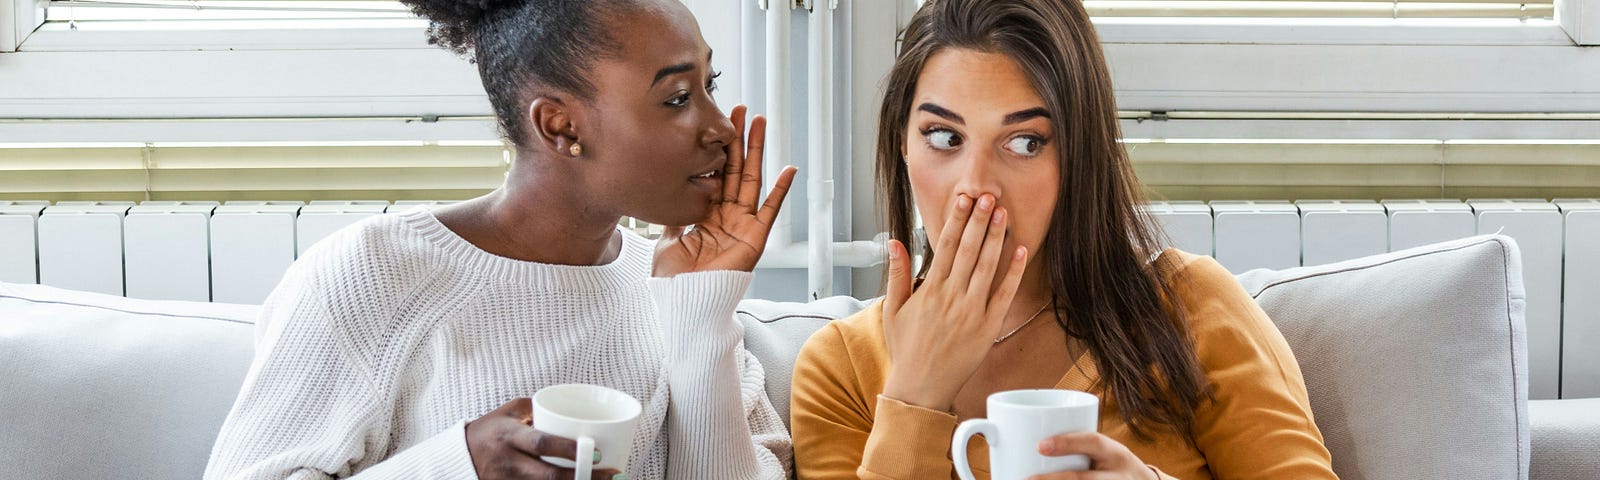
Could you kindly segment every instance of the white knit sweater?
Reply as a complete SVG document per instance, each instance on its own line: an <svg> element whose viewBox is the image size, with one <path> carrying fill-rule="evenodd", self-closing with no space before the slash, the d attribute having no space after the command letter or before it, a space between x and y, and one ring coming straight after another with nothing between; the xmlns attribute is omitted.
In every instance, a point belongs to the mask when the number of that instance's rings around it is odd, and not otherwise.
<svg viewBox="0 0 1600 480"><path fill-rule="evenodd" d="M488 254L451 232L426 208L369 219L326 238L294 264L264 305L257 327L255 359L214 447L205 479L401 478L476 479L465 439L464 424L517 397L529 396L544 386L567 383L600 384L626 392L644 404L627 473L630 480L784 478L792 456L789 436L764 393L764 374L756 359L742 348L742 327L732 316L752 277L748 272L700 272L663 279L650 278L653 244L624 229L622 254L611 264L589 267L562 266L519 261Z"/></svg>

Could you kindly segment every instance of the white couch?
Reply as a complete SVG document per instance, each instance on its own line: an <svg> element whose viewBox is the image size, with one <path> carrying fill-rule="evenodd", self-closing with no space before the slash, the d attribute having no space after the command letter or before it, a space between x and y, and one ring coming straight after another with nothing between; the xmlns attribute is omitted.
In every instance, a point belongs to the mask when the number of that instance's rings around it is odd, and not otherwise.
<svg viewBox="0 0 1600 480"><path fill-rule="evenodd" d="M1302 366L1318 423L1332 452L1336 471L1345 479L1600 479L1600 399L1528 401L1520 262L1514 242L1503 236L1483 236L1329 265L1245 273L1239 280L1279 325ZM254 306L145 301L32 286L0 285L0 478L199 478L213 440L251 361ZM766 366L769 396L786 418L791 363L802 342L820 325L866 306L864 301L839 296L803 305L749 300L739 307L748 346Z"/></svg>

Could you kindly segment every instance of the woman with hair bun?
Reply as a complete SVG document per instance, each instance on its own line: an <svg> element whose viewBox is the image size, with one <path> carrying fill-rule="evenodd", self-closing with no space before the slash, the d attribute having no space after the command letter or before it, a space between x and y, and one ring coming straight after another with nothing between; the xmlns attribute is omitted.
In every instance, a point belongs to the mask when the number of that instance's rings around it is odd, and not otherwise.
<svg viewBox="0 0 1600 480"><path fill-rule="evenodd" d="M573 471L542 462L540 456L573 458L576 442L533 430L529 395L546 386L567 383L597 384L626 392L643 404L627 472L597 471L594 478L655 479L787 478L791 439L764 393L762 366L743 348L741 327L733 317L795 171L786 168L763 201L760 190L764 120L757 115L747 127L742 105L724 117L711 96L716 84L709 50L691 13L676 0L403 0L430 23L430 41L473 58L501 129L517 156L502 187L484 196L447 207L374 217L332 235L302 256L267 300L257 323L256 357L216 443L205 475L207 479L427 478L431 479L572 478ZM623 215L669 227L655 244L617 225Z"/></svg>

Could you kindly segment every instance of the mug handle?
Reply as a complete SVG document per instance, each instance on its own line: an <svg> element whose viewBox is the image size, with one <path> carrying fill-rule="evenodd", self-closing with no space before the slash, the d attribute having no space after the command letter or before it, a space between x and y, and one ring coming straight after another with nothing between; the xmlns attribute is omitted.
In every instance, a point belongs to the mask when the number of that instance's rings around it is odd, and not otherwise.
<svg viewBox="0 0 1600 480"><path fill-rule="evenodd" d="M952 441L951 450L951 455L954 465L954 469L959 476L961 480L976 480L971 470L967 456L967 447L972 436L980 434L984 436L991 449L999 447L998 430L996 424L991 420L979 418L963 421L955 431Z"/></svg>
<svg viewBox="0 0 1600 480"><path fill-rule="evenodd" d="M575 480L587 480L591 478L594 465L594 439L589 436L580 436L577 440L577 451L574 460Z"/></svg>

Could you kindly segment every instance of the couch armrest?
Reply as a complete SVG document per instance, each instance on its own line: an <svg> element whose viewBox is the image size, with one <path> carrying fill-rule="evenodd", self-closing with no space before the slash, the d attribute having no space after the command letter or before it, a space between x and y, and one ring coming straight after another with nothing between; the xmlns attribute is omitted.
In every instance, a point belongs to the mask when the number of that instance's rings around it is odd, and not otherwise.
<svg viewBox="0 0 1600 480"><path fill-rule="evenodd" d="M1531 427L1531 453L1530 480L1575 479L1579 478L1600 479L1600 398L1585 399L1537 400L1529 401L1529 416Z"/></svg>

